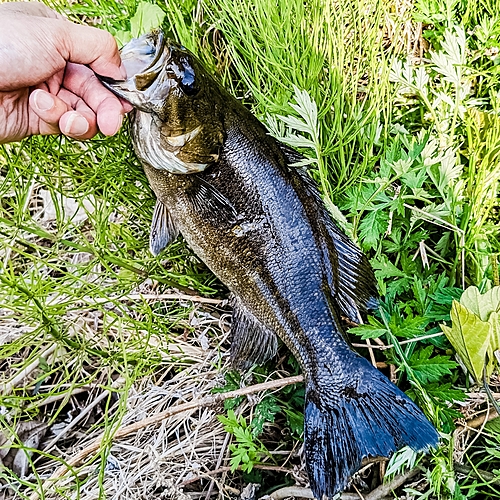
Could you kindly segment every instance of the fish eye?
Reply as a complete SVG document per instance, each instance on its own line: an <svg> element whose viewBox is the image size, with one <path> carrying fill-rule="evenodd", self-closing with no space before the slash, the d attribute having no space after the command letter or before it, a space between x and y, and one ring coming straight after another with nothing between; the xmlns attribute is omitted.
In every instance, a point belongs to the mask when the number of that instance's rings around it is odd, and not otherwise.
<svg viewBox="0 0 500 500"><path fill-rule="evenodd" d="M195 74L194 70L187 60L182 60L183 71L179 73L178 77L182 77L178 81L178 85L184 94L190 97L192 97L198 93L199 89L196 84Z"/></svg>
<svg viewBox="0 0 500 500"><path fill-rule="evenodd" d="M187 75L179 82L179 87L180 87L184 94L191 97L197 94L199 90L195 83L194 77L186 77Z"/></svg>

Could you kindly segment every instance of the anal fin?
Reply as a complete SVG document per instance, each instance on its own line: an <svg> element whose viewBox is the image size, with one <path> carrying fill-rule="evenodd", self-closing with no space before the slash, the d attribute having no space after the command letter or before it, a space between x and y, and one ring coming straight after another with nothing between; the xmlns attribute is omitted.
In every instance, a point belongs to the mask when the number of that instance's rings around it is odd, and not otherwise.
<svg viewBox="0 0 500 500"><path fill-rule="evenodd" d="M231 361L234 367L238 369L247 369L255 364L262 364L270 358L275 355L278 345L277 337L275 333L262 324L244 305L237 297L232 296L231 302L233 306L233 313L231 329Z"/></svg>
<svg viewBox="0 0 500 500"><path fill-rule="evenodd" d="M157 255L172 242L177 238L179 231L177 226L166 206L159 200L157 199L153 214L150 236L150 250L153 255Z"/></svg>

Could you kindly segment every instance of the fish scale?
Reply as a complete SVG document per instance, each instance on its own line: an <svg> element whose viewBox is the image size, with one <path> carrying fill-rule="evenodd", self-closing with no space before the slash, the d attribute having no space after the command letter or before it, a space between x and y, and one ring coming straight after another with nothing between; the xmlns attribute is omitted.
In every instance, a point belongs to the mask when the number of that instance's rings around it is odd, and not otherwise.
<svg viewBox="0 0 500 500"><path fill-rule="evenodd" d="M252 114L217 83L195 57L183 47L165 39L160 30L132 41L122 49L123 63L137 69L134 53L150 53L150 63L121 82L102 79L108 88L134 105L135 113L131 118L134 147L157 198L149 246L156 255L181 233L192 249L231 291L233 308L231 359L236 367L245 368L268 359L276 353L278 335L299 361L305 376L304 441L306 468L315 498L330 498L345 488L351 475L358 470L364 457L389 456L405 444L420 452L437 445L439 436L421 411L409 398L366 360L349 348L340 316L356 322L376 303L376 284L373 272L365 256L337 227L324 207L317 187L304 171L291 165L302 158L300 154L275 140Z"/></svg>

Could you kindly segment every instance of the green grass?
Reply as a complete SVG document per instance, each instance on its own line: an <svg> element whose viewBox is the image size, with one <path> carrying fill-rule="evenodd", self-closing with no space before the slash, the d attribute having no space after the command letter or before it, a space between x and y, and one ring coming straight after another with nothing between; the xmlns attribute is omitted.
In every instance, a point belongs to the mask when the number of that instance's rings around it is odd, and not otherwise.
<svg viewBox="0 0 500 500"><path fill-rule="evenodd" d="M404 20L399 15L401 4L355 0L339 4L331 1L187 0L169 4L157 3L166 13L165 24L172 35L198 54L213 72L268 125L272 133L303 151L330 211L370 257L383 296L380 309L362 328L351 331L355 343L371 339L394 347L377 353L377 359L396 366L397 383L418 401L443 434L443 446L420 463L424 470L423 491L407 490L415 498L499 498L499 486L490 478L500 470L500 428L492 422L476 436L452 437L462 407L471 415L480 407L467 393L478 391L461 368L439 325L450 320L451 303L471 284L484 291L499 284L500 234L499 190L500 174L500 19L496 0L473 2L422 0L406 7ZM92 385L110 391L104 416L85 431L101 430L111 436L125 414L128 391L143 380L161 380L165 372L180 371L192 362L187 352L170 353L168 345L178 343L189 330L193 307L177 302L158 303L128 298L139 291L169 292L172 288L206 296L224 297L224 289L180 239L156 259L148 253L148 235L154 200L143 172L133 155L126 127L118 136L80 143L60 138L32 138L0 149L0 332L19 332L12 341L0 343L1 383L8 382L33 361L39 366L9 392L0 390L0 426L14 430L16 422L40 418L51 425L62 420L73 390ZM280 463L273 451L293 449L300 426L300 388L283 392L254 411L266 414L266 426L252 414L239 418L237 400L231 408L233 465L239 460L252 475L243 475L243 481L259 481L265 490L288 479L251 470L270 457ZM129 30L137 1L83 0L75 4L47 2L76 21L95 24L114 33ZM50 457L36 460L32 477L22 479L21 494L28 495L39 486L43 467L62 460L56 452ZM416 458L404 450L391 461L391 473L402 469ZM84 475L63 486L83 498ZM99 479L102 499L107 446L100 452ZM411 39L412 22L423 21L423 40ZM282 350L284 371L295 373L298 366ZM0 480L16 486L16 475L3 468ZM254 371L254 380L265 380L275 366ZM228 391L243 382L235 375L225 375ZM468 475L455 474L457 460L467 465ZM416 45L422 48L424 58L405 49ZM39 358L50 347L57 349L45 358ZM484 472L482 481L474 475L475 468ZM286 436L276 432L276 427L288 430Z"/></svg>

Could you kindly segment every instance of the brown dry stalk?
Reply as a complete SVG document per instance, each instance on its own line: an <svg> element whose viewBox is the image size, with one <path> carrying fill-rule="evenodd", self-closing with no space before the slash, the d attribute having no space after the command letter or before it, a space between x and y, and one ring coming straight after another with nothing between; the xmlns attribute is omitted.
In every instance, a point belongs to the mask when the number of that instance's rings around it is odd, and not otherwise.
<svg viewBox="0 0 500 500"><path fill-rule="evenodd" d="M38 355L36 359L31 363L18 372L13 378L4 384L0 386L0 394L3 396L7 396L33 372L39 365L41 359L46 358L56 350L58 346L57 344L52 344L48 348Z"/></svg>
<svg viewBox="0 0 500 500"><path fill-rule="evenodd" d="M364 496L364 500L381 500L385 498L402 485L421 471L419 467L416 467L401 475L395 476L393 480L386 484L381 485L368 494ZM293 486L291 487L287 487L274 491L270 496L272 500L282 500L285 498L293 496L299 498L314 499L311 489ZM342 493L339 500L359 500L360 494Z"/></svg>
<svg viewBox="0 0 500 500"><path fill-rule="evenodd" d="M290 385L302 382L304 377L300 375L271 381L246 387L233 391L206 396L192 402L179 405L121 428L109 439L113 440L117 440L122 438L148 426L157 424L165 419L177 414L203 407L207 407L214 406L228 399L247 395L267 390L277 389ZM67 473L71 467L79 466L89 455L99 450L105 438L104 432L90 444L58 468L43 484L41 488L44 493L47 493L47 489L56 481ZM37 500L41 497L38 492L34 492L30 497L30 500Z"/></svg>
<svg viewBox="0 0 500 500"><path fill-rule="evenodd" d="M111 300L120 301L126 301L141 300L152 301L175 300L184 300L201 303L216 305L220 304L225 301L221 299L216 299L198 296L199 295L193 295L178 293L166 293L162 294L146 293L137 293L133 294L130 294L117 297L112 297ZM91 298L90 297L79 300L78 303L92 303L90 304L110 303L110 297L103 297Z"/></svg>
<svg viewBox="0 0 500 500"><path fill-rule="evenodd" d="M494 409L490 409L489 413L487 412L486 412L479 416L468 420L467 419L465 427L467 428L472 428L476 429L484 424L485 420L490 421L500 416L497 413ZM464 426L459 426L463 428L464 428Z"/></svg>
<svg viewBox="0 0 500 500"><path fill-rule="evenodd" d="M365 500L380 500L385 497L391 494L394 490L398 488L415 476L421 471L420 467L416 467L403 474L395 476L392 481L386 484L382 484L370 493L365 496Z"/></svg>

